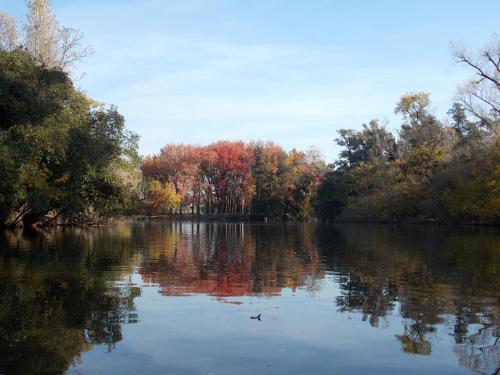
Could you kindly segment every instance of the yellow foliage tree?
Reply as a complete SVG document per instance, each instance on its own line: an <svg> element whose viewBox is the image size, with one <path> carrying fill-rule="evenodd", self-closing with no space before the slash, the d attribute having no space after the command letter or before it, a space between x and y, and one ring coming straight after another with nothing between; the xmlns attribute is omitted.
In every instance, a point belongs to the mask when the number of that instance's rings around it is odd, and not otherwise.
<svg viewBox="0 0 500 375"><path fill-rule="evenodd" d="M178 207L182 197L174 191L176 190L167 184L164 185L160 182L156 180L153 180L148 183L146 197L144 201L145 206L151 210L167 210L171 211Z"/></svg>

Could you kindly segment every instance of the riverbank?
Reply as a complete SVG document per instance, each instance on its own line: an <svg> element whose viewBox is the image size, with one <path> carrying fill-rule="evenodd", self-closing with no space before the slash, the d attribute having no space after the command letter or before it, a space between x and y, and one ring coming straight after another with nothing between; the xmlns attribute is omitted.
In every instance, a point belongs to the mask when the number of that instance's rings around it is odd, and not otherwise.
<svg viewBox="0 0 500 375"><path fill-rule="evenodd" d="M442 220L430 218L411 218L388 220L382 220L350 219L342 218L330 220L323 220L315 217L302 220L291 218L284 219L268 217L257 215L240 215L236 214L206 215L186 214L180 215L169 214L165 215L135 215L121 216L97 220L71 221L62 222L54 221L48 221L32 225L33 228L68 227L98 227L111 226L124 221L185 221L208 222L219 222L236 223L240 222L251 223L272 223L301 222L308 223L313 222L329 224L348 224L371 225L390 225L403 226L408 225L431 226L435 225L440 226L467 226L500 227L500 222L462 221L458 221ZM23 225L15 226L0 226L0 229L22 229Z"/></svg>
<svg viewBox="0 0 500 375"><path fill-rule="evenodd" d="M137 220L165 220L188 221L210 221L233 222L263 222L261 223L270 222L298 222L305 221L303 222L320 221L316 218L311 218L306 220L290 219L274 218L257 215L221 214L223 215L197 215L185 214L183 215L154 215L150 216L146 215L137 215L131 217Z"/></svg>

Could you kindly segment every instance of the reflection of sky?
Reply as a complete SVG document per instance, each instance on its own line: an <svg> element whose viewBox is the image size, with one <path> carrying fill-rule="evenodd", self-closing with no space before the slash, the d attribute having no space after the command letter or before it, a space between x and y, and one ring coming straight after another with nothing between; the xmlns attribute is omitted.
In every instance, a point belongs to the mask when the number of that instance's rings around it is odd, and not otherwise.
<svg viewBox="0 0 500 375"><path fill-rule="evenodd" d="M78 316L71 308L81 303L82 293L91 292L81 325L66 327L66 320L55 320L73 334L83 333L78 347L68 359L83 349L83 361L72 368L72 372L95 373L193 373L236 374L423 373L436 374L467 373L466 368L492 373L500 362L500 346L495 341L498 330L498 289L496 285L498 271L498 233L487 228L458 231L448 227L422 227L362 226L198 224L162 222L148 224L141 222L106 228L53 230L32 238L6 231L7 251L2 253L1 272L8 286L18 283L21 291L36 280L36 285L45 285L48 299L64 305L60 318ZM85 344L82 337L89 328L95 335L103 345ZM49 324L44 335L49 341L35 342L34 354L53 340ZM216 290L200 287L199 280L223 280ZM247 288L227 288L227 275ZM36 297L26 301L20 311L40 303ZM17 340L15 328L4 342L7 346ZM188 293L166 294L172 284ZM15 327L10 319L2 320L3 327ZM257 313L262 313L262 321L251 320ZM0 290L8 298L11 287ZM40 333L28 331L30 339ZM48 251L40 249L42 242ZM277 293L265 293L270 288Z"/></svg>
<svg viewBox="0 0 500 375"><path fill-rule="evenodd" d="M139 324L123 325L123 341L116 344L116 348L108 353L106 346L98 346L83 355L83 365L72 369L88 373L126 373L140 365L142 373L211 374L296 374L332 373L355 374L366 371L372 374L428 373L443 374L470 373L464 369L456 369L456 358L451 349L452 339L441 325L433 338L433 356L409 355L401 352L400 345L394 336L402 333L402 318L396 312L387 316L387 324L380 328L374 328L362 320L360 313L339 313L334 300L341 292L333 277L328 276L322 281L320 290L313 294L300 288L295 291L285 288L280 296L267 298L246 296L233 299L243 303L239 305L221 303L210 296L200 295L177 297L164 297L157 286L143 286L141 296L133 299L139 316ZM262 321L251 320L250 316L262 313ZM141 287L141 280L135 274L132 281Z"/></svg>
<svg viewBox="0 0 500 375"><path fill-rule="evenodd" d="M454 65L448 51L449 40L464 40L475 46L484 44L492 32L498 32L499 1L464 1L311 1L146 0L52 0L54 11L63 24L81 29L85 35L85 42L94 46L96 54L82 63L80 70L88 74L77 83L97 100L118 105L130 128L141 134L141 153L154 153L167 142L207 143L221 138L250 140L259 139L275 141L290 149L318 145L330 161L337 155L333 143L338 128L357 128L372 118L389 119L391 128L395 129L400 120L392 114L397 99L407 91L424 90L431 92L435 113L442 118L450 107L456 84L469 74ZM24 20L24 0L1 0L0 9Z"/></svg>

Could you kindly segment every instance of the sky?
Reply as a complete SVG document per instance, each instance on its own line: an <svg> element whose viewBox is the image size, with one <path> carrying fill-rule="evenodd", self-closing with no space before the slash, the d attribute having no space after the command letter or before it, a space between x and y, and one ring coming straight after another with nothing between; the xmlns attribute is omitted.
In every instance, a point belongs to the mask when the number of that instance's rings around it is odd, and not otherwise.
<svg viewBox="0 0 500 375"><path fill-rule="evenodd" d="M60 24L78 29L84 33L84 44L93 46L94 54L80 63L74 76L76 85L97 101L116 105L125 118L128 128L140 134L140 151L142 155L156 153L166 143L207 144L220 139L273 141L288 149L306 150L312 145L321 151L328 162L334 161L340 149L333 143L339 128L361 129L362 124L377 118L394 131L402 121L394 113L395 104L401 95L413 91L426 91L431 94L432 112L440 119L445 119L458 83L470 76L470 71L455 64L449 49L449 41L463 42L471 48L479 48L487 42L492 33L500 33L500 1L411 1L261 0L52 0L52 9ZM0 0L0 9L24 22L26 9L24 0Z"/></svg>

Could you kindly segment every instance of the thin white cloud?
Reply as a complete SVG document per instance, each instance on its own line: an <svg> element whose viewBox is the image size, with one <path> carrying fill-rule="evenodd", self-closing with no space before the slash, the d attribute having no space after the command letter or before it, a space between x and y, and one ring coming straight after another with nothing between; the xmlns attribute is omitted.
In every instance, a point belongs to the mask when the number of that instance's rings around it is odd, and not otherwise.
<svg viewBox="0 0 500 375"><path fill-rule="evenodd" d="M332 142L338 128L357 127L373 118L391 119L390 127L395 128L398 122L392 112L398 97L407 91L430 90L438 115L444 115L457 82L461 80L462 73L438 62L447 61L445 44L439 61L429 60L425 50L416 48L417 35L410 30L394 33L375 32L379 38L373 39L366 35L333 35L321 42L279 37L259 28L245 17L221 19L222 3L217 1L113 1L81 1L62 4L57 10L63 23L82 29L89 42L95 45L96 54L80 67L88 74L80 83L91 96L106 102L117 104L126 117L128 126L142 135L141 153L155 153L164 143L173 142L207 143L220 138L273 140L289 148L295 147L303 149L312 144L318 145L330 161L337 155ZM342 32L366 31L363 25L351 25ZM366 40L373 41L372 45L362 43Z"/></svg>

